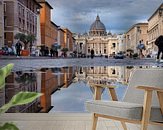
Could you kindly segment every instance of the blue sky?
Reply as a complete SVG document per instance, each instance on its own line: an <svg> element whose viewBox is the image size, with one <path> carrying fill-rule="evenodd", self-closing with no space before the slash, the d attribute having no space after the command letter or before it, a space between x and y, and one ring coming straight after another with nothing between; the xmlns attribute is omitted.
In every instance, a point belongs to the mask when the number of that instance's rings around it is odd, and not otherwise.
<svg viewBox="0 0 163 130"><path fill-rule="evenodd" d="M122 33L126 31L134 24L140 22L147 22L147 20L161 4L163 0L46 0L53 6L52 15L52 21L54 21L57 25L68 28L73 32L79 33L88 32L91 24L93 23L95 19L97 14L99 14L101 21L105 24L107 31L110 31L114 33Z"/></svg>

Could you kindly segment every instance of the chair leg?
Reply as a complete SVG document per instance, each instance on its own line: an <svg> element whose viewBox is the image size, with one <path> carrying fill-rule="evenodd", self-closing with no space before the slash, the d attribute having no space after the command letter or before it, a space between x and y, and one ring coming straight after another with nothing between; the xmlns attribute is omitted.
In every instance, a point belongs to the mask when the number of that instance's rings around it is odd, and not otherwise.
<svg viewBox="0 0 163 130"><path fill-rule="evenodd" d="M144 100L143 114L142 119L141 126L141 130L147 130L149 122L151 109L152 96L152 92L150 89L149 91L145 91Z"/></svg>
<svg viewBox="0 0 163 130"><path fill-rule="evenodd" d="M121 121L122 126L124 130L127 130L127 126L126 126L125 122Z"/></svg>
<svg viewBox="0 0 163 130"><path fill-rule="evenodd" d="M94 112L92 117L93 119L92 126L92 130L96 130L96 129L98 118L95 114Z"/></svg>

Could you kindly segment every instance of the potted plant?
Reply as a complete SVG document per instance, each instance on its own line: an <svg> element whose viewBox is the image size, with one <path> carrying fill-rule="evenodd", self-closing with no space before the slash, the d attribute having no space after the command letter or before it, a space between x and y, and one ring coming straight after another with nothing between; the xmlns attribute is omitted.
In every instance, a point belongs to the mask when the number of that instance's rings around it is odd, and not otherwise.
<svg viewBox="0 0 163 130"><path fill-rule="evenodd" d="M36 39L36 37L32 34L24 35L26 34L21 33L17 33L14 38L20 40L22 43L23 41L24 46L24 50L22 50L21 55L24 56L29 56L30 52L31 52L32 44ZM28 46L30 46L30 51L28 50ZM31 45L28 45L29 44Z"/></svg>

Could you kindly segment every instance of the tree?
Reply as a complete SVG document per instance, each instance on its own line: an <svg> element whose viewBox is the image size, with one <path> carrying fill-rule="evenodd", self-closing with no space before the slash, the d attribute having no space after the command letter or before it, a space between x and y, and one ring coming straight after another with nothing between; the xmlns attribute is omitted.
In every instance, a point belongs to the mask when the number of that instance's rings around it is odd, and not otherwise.
<svg viewBox="0 0 163 130"><path fill-rule="evenodd" d="M17 33L14 37L14 38L19 40L24 43L26 38L26 35L22 33Z"/></svg>
<svg viewBox="0 0 163 130"><path fill-rule="evenodd" d="M62 51L63 52L67 52L68 50L68 48L62 48L61 52Z"/></svg>
<svg viewBox="0 0 163 130"><path fill-rule="evenodd" d="M24 43L24 49L27 49L29 42L30 44L30 51L32 47L32 44L36 39L35 35L31 34L26 35L22 33L17 33L14 37L14 38L19 40Z"/></svg>
<svg viewBox="0 0 163 130"><path fill-rule="evenodd" d="M30 53L31 51L33 42L37 39L36 38L33 34L30 34L26 36L27 45L29 42L30 44Z"/></svg>

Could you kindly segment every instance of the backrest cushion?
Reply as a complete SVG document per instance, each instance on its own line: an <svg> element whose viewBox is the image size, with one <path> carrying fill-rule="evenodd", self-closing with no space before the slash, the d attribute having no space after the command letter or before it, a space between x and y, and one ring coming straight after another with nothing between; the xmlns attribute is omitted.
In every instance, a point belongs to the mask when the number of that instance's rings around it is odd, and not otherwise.
<svg viewBox="0 0 163 130"><path fill-rule="evenodd" d="M127 90L123 101L128 102L143 104L144 100L144 91L136 88L138 86L144 86L155 87L162 88L163 90L163 69L159 68L151 68L149 69L135 69L132 74L129 81L128 90ZM158 99L156 93L153 94L152 105L155 106L159 106L158 101Z"/></svg>

